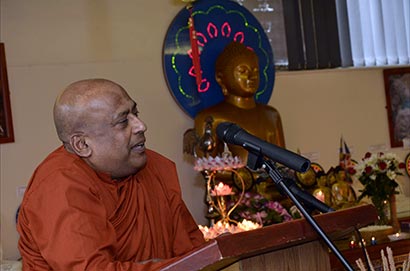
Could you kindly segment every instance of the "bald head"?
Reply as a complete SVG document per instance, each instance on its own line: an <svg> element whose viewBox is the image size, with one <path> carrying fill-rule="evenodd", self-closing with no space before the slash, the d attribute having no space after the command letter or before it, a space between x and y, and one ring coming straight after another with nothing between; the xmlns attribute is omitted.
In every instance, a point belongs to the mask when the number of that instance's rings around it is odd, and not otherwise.
<svg viewBox="0 0 410 271"><path fill-rule="evenodd" d="M103 79L89 79L72 83L57 97L54 107L54 120L58 135L67 151L77 155L96 171L110 174L112 178L122 178L138 172L146 163L145 146L145 137L146 125L139 117L136 103L120 85L111 81Z"/></svg>
<svg viewBox="0 0 410 271"><path fill-rule="evenodd" d="M68 143L70 136L75 133L82 133L86 129L87 129L90 124L85 121L85 116L89 115L92 111L93 107L97 103L103 100L112 98L113 95L119 93L128 95L122 87L114 82L104 79L87 79L72 83L66 88L63 91L57 98L54 105L54 121L58 136L63 143Z"/></svg>

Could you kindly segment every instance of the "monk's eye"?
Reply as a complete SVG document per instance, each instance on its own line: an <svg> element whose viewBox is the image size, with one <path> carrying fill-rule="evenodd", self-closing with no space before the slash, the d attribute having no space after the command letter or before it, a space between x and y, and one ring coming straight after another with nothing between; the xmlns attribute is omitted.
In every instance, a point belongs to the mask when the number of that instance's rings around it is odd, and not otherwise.
<svg viewBox="0 0 410 271"><path fill-rule="evenodd" d="M118 121L118 124L124 126L128 125L128 118L124 118L126 119L120 119L122 120Z"/></svg>

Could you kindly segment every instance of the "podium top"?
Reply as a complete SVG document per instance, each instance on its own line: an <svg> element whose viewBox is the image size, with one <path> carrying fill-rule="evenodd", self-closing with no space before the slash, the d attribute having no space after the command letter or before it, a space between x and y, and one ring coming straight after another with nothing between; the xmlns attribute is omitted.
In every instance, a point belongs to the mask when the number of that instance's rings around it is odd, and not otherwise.
<svg viewBox="0 0 410 271"><path fill-rule="evenodd" d="M160 271L191 271L204 269L206 266L208 270L218 270L244 258L258 255L269 252L302 244L316 240L319 236L311 225L304 219L299 219L291 221L276 224L245 232L230 234L224 234L208 242L183 256L177 258ZM314 216L313 217L326 234L330 236L353 231L356 228L360 228L368 225L377 220L377 212L373 205L363 205Z"/></svg>

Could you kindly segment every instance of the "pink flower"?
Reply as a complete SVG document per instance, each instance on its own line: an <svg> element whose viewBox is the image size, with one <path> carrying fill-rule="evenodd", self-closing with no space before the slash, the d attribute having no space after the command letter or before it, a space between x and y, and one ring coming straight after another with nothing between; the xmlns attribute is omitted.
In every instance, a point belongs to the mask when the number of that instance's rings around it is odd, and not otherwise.
<svg viewBox="0 0 410 271"><path fill-rule="evenodd" d="M281 205L276 201L269 201L266 205L268 208L279 212L279 213L281 212L283 208L282 205Z"/></svg>
<svg viewBox="0 0 410 271"><path fill-rule="evenodd" d="M252 214L252 218L253 218L258 222L256 223L263 224L263 219L267 217L267 213L264 211L260 212L258 212L253 215Z"/></svg>
<svg viewBox="0 0 410 271"><path fill-rule="evenodd" d="M222 196L231 195L233 194L232 189L231 187L221 182L216 186L215 186L213 190L211 191L211 195L214 196Z"/></svg>

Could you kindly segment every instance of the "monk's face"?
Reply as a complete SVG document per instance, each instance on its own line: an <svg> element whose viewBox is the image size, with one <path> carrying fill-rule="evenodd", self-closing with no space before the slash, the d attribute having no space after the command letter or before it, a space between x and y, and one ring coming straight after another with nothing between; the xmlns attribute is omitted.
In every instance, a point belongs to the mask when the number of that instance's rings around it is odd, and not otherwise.
<svg viewBox="0 0 410 271"><path fill-rule="evenodd" d="M249 55L245 55L243 56L238 56L237 58L232 60L230 64L225 71L225 77L224 75L225 84L229 93L235 95L245 97L249 97L253 96L256 92L259 86L259 75L258 60L256 55L253 57Z"/></svg>
<svg viewBox="0 0 410 271"><path fill-rule="evenodd" d="M87 143L91 150L91 154L87 160L90 165L98 171L109 173L114 178L120 178L128 176L135 173L143 167L146 163L145 144L145 136L146 126L138 116L136 104L123 89L114 89L102 94L97 98L90 101L86 106L87 113L84 121L87 123Z"/></svg>

